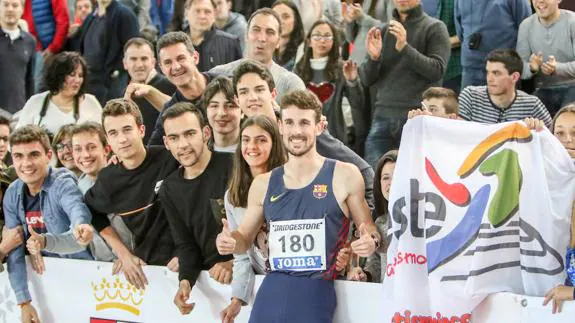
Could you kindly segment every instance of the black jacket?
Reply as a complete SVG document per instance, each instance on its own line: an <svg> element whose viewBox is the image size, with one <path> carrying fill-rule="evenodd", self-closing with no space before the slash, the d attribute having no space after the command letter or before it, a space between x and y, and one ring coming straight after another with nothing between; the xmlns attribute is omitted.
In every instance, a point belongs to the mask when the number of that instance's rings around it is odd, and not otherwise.
<svg viewBox="0 0 575 323"><path fill-rule="evenodd" d="M239 40L236 36L217 29L213 25L211 29L205 33L203 42L196 48L199 54L199 62L197 67L200 72L205 72L216 66L225 64L243 58Z"/></svg>
<svg viewBox="0 0 575 323"><path fill-rule="evenodd" d="M104 36L101 40L101 46L106 55L102 60L104 67L104 71L106 76L110 77L114 71L123 71L123 48L126 42L130 39L139 36L139 28L137 19L134 13L124 6L119 3L115 0L113 0L106 10L106 31ZM83 44L86 33L94 18L94 14L90 14L85 20L78 33L78 40L77 45L80 53L84 54L89 48L83 48Z"/></svg>

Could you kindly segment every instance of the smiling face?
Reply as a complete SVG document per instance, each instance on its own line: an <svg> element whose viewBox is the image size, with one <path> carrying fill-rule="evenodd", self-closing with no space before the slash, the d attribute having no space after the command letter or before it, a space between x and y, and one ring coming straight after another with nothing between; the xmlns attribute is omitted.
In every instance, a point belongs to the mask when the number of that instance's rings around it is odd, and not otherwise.
<svg viewBox="0 0 575 323"><path fill-rule="evenodd" d="M240 121L242 113L240 108L233 101L229 101L224 93L225 92L218 92L209 100L206 111L207 111L207 115L208 121L214 132L224 135L227 135L234 132L239 132Z"/></svg>
<svg viewBox="0 0 575 323"><path fill-rule="evenodd" d="M279 32L279 23L274 16L261 13L252 18L248 27L247 34L247 41L246 45L247 51L247 58L253 59L261 63L266 64L271 63L275 49L279 46L280 37Z"/></svg>
<svg viewBox="0 0 575 323"><path fill-rule="evenodd" d="M148 45L141 45L133 44L128 48L124 54L123 64L131 79L131 81L144 84L148 78L151 71L155 68L156 62L153 51Z"/></svg>
<svg viewBox="0 0 575 323"><path fill-rule="evenodd" d="M309 41L310 47L312 48L313 58L319 58L328 56L333 46L333 39L334 35L329 25L325 24L321 24L313 28Z"/></svg>
<svg viewBox="0 0 575 323"><path fill-rule="evenodd" d="M84 81L84 75L81 64L78 64L73 72L65 77L64 83L61 92L66 96L73 96L77 95Z"/></svg>
<svg viewBox="0 0 575 323"><path fill-rule="evenodd" d="M41 186L45 178L48 174L48 168L50 160L52 156L52 151L50 150L46 151L39 141L32 141L34 142L17 144L12 146L12 156L14 167L19 178L30 187Z"/></svg>
<svg viewBox="0 0 575 323"><path fill-rule="evenodd" d="M145 133L145 129L144 125L139 126L136 124L135 117L129 114L123 114L125 115L113 116L106 116L103 121L103 125L106 132L106 138L114 154L121 160L135 159L140 154L145 154L145 150L143 142L143 138Z"/></svg>
<svg viewBox="0 0 575 323"><path fill-rule="evenodd" d="M204 153L208 152L207 143L210 137L210 130L207 126L202 129L199 121L195 114L191 112L187 112L177 117L165 120L164 125L165 134L164 139L165 146L172 154L177 161L184 167L191 167L198 163Z"/></svg>
<svg viewBox="0 0 575 323"><path fill-rule="evenodd" d="M272 140L271 135L259 126L254 124L245 128L241 134L241 150L242 156L250 168L260 168L267 169L268 160L272 149Z"/></svg>
<svg viewBox="0 0 575 323"><path fill-rule="evenodd" d="M60 142L55 145L58 159L62 165L66 168L70 170L75 171L77 168L76 164L75 164L72 152L72 142L70 136L64 136Z"/></svg>
<svg viewBox="0 0 575 323"><path fill-rule="evenodd" d="M320 135L322 130L322 127L320 123L316 121L316 112L311 109L301 109L293 105L289 105L283 108L282 106L280 127L284 144L290 155L297 157L303 156L315 148L316 137Z"/></svg>
<svg viewBox="0 0 575 323"><path fill-rule="evenodd" d="M17 27L19 20L23 13L24 8L21 0L0 0L0 24L4 27L8 27L9 29L13 29Z"/></svg>
<svg viewBox="0 0 575 323"><path fill-rule="evenodd" d="M555 121L554 134L559 140L568 152L572 159L575 159L575 113L571 112L565 112L560 114Z"/></svg>
<svg viewBox="0 0 575 323"><path fill-rule="evenodd" d="M237 90L237 94L238 104L244 114L248 117L259 115L266 115L273 119L275 118L272 101L275 100L276 92L275 91L270 91L268 83L257 74L255 73L246 73L238 80L236 88Z"/></svg>
<svg viewBox="0 0 575 323"><path fill-rule="evenodd" d="M194 74L197 70L198 57L197 52L191 53L186 47L185 43L179 43L162 48L159 52L159 55L162 72L172 84L179 88L185 88L190 86L194 80Z"/></svg>
<svg viewBox="0 0 575 323"><path fill-rule="evenodd" d="M87 132L75 133L72 138L73 155L75 163L82 173L84 173L92 177L96 177L100 170L106 166L107 162L108 149L104 147L97 133L85 131Z"/></svg>
<svg viewBox="0 0 575 323"><path fill-rule="evenodd" d="M547 19L551 18L555 15L556 15L559 10L559 4L562 0L532 0L533 5L538 16L543 19Z"/></svg>

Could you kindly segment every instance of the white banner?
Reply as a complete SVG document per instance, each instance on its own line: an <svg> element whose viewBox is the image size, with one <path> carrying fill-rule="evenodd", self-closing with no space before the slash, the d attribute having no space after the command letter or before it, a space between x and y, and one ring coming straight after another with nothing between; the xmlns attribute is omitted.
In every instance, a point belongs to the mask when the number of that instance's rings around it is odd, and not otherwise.
<svg viewBox="0 0 575 323"><path fill-rule="evenodd" d="M392 186L389 207L391 224L386 277L384 285L384 322L407 322L416 318L420 320L443 319L459 322L470 322L472 311L488 294L507 291L527 295L540 296L565 279L564 258L569 238L570 219L575 188L575 166L562 146L549 131L531 132L521 123L509 123L489 125L431 117L418 117L407 122L403 130L402 140Z"/></svg>
<svg viewBox="0 0 575 323"><path fill-rule="evenodd" d="M228 303L231 293L231 287L222 285L209 278L207 273L203 271L192 293L192 301L197 304L189 316L181 316L172 301L177 289L177 275L162 267L148 266L144 269L150 283L144 292L131 290L122 276L111 276L111 264L87 261L45 258L46 272L41 276L34 274L28 266L31 291L34 305L38 311L43 323L112 323L121 322L156 323L165 322L169 323L190 322L212 323L220 322L219 313ZM541 307L542 299L509 294L499 294L489 298L473 313L475 322L498 323L504 322L509 323L521 322L536 323L572 322L575 314L575 302L565 304L562 314L552 315L550 306ZM390 322L382 317L381 306L384 302L382 284L336 281L336 289L338 301L335 323ZM7 272L3 272L0 276L0 323L20 323L20 311L9 283ZM251 307L245 305L236 321L238 323L247 323ZM263 276L256 276L256 289L260 284Z"/></svg>

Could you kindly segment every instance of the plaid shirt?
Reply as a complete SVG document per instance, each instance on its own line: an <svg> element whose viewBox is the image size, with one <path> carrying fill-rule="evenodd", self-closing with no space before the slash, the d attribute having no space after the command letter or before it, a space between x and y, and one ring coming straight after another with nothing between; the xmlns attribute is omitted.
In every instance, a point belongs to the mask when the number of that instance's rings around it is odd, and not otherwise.
<svg viewBox="0 0 575 323"><path fill-rule="evenodd" d="M438 7L437 12L439 16L439 19L445 23L447 27L450 38L451 37L456 35L455 23L454 18L454 0L439 0L437 3ZM444 77L444 80L449 80L461 74L461 50L458 46L458 48L452 49L451 54Z"/></svg>

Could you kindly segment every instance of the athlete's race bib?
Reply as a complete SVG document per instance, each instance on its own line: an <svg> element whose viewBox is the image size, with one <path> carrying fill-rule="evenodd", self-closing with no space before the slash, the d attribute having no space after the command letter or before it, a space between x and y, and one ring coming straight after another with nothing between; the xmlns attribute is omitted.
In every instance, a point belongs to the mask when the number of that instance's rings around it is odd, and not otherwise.
<svg viewBox="0 0 575 323"><path fill-rule="evenodd" d="M269 242L269 257L271 270L292 271L318 271L326 269L325 228L325 219L311 219L309 220L299 220L279 221L271 222L270 226L268 244Z"/></svg>

